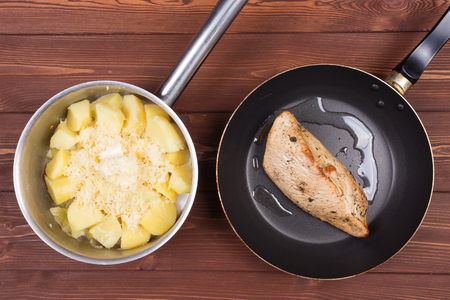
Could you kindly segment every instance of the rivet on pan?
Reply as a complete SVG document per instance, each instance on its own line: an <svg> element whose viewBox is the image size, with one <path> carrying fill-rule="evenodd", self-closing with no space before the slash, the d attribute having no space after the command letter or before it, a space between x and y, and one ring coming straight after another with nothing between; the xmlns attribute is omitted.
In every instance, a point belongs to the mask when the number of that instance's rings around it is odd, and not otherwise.
<svg viewBox="0 0 450 300"><path fill-rule="evenodd" d="M376 106L380 108L383 108L385 105L384 101L380 100L376 102Z"/></svg>
<svg viewBox="0 0 450 300"><path fill-rule="evenodd" d="M260 167L259 163L259 159L258 155L254 155L252 160L253 168L256 171L258 171Z"/></svg>
<svg viewBox="0 0 450 300"><path fill-rule="evenodd" d="M379 86L376 84L372 84L370 88L372 89L370 90L377 91L379 90Z"/></svg>
<svg viewBox="0 0 450 300"><path fill-rule="evenodd" d="M399 103L397 104L396 105L396 109L400 111L403 111L404 109L404 105Z"/></svg>

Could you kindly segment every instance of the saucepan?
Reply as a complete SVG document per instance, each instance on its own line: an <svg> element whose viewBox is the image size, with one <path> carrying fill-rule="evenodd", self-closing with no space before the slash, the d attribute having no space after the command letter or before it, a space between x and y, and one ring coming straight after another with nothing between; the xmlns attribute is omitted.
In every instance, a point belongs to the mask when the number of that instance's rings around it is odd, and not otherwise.
<svg viewBox="0 0 450 300"><path fill-rule="evenodd" d="M268 80L251 92L233 113L223 133L220 143L216 166L216 179L222 207L234 231L250 250L267 263L285 272L302 277L321 279L334 279L351 277L368 271L384 263L401 250L417 231L428 209L434 184L434 163L432 149L425 129L419 117L403 95L418 79L430 61L447 41L450 35L450 16L448 10L432 30L408 56L396 67L386 81L360 70L351 67L325 64L304 66L284 72ZM265 147L265 138L275 117L285 110L291 111L300 123L316 136L352 173L362 186L368 198L369 203L367 212L370 235L365 238L355 238L324 222L305 213L286 198L265 173L262 164Z"/></svg>
<svg viewBox="0 0 450 300"><path fill-rule="evenodd" d="M79 261L96 264L114 264L128 262L142 257L156 250L167 242L179 229L187 218L194 201L198 179L198 167L196 153L193 142L184 124L171 107L175 102L204 60L248 0L221 0L217 5L202 28L194 38L184 54L174 68L171 73L155 94L130 84L113 81L98 81L83 83L69 88L59 93L43 104L31 118L24 129L17 146L14 162L14 185L17 199L21 210L26 220L37 235L52 248L66 256ZM68 106L72 103L86 99L90 99L111 93L134 94L145 102L157 104L167 112L180 129L188 146L193 168L191 193L179 195L176 202L178 218L174 226L166 233L137 248L126 250L100 249L92 247L86 240L77 240L70 237L63 232L48 210L53 205L43 179L49 140L61 118L65 117Z"/></svg>

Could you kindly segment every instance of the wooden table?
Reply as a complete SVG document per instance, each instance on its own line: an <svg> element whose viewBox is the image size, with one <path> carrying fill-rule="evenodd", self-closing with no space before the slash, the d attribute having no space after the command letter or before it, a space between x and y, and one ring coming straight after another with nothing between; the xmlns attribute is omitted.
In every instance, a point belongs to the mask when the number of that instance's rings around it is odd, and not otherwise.
<svg viewBox="0 0 450 300"><path fill-rule="evenodd" d="M354 299L450 299L450 103L450 45L445 46L430 64L419 81L405 96L421 117L427 130L434 151L436 176L432 201L423 223L413 238L398 254L381 266L364 274L348 279L333 281L311 280L287 274L272 267L253 254L234 233L223 212L216 189L215 176L215 161L221 134L231 114L250 91L275 74L302 65L321 63L343 64L358 68L385 79L392 68L423 38L448 7L448 2L427 0L369 1L350 0L338 1L262 1L250 0L195 76L173 108L185 123L195 142L200 166L200 183L193 208L183 227L165 246L144 258L125 264L109 266L90 265L69 259L50 248L33 232L22 215L15 197L12 178L15 148L22 130L33 113L47 100L58 92L78 83L95 80L116 80L134 84L152 92L156 91L215 5L217 0L169 1L113 0L79 1L52 0L0 2L0 298L137 298L154 298L243 299L247 298Z"/></svg>

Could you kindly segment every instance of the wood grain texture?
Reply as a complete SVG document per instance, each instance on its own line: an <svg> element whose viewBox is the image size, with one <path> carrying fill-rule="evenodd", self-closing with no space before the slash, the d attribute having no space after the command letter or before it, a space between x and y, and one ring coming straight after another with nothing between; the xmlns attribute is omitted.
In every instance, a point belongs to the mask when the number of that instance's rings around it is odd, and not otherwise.
<svg viewBox="0 0 450 300"><path fill-rule="evenodd" d="M0 1L0 18L5 26L0 27L0 34L132 34L177 33L195 34L217 2L216 0L200 0L182 1L162 0L150 1L134 0L120 1L104 0L54 1L50 0L30 1ZM360 1L354 0L332 1L316 1L250 0L230 28L230 32L270 32L274 33L287 32L324 32L429 31L448 6L448 2L427 0L411 1Z"/></svg>
<svg viewBox="0 0 450 300"><path fill-rule="evenodd" d="M450 293L450 91L450 46L446 46L436 55L419 80L405 97L417 112L428 133L435 160L435 185L429 209L420 227L407 245L383 265L359 276L337 281L319 281L292 276L274 268L257 257L236 235L222 208L216 187L215 172L216 157L221 135L232 113L251 91L268 79L286 70L310 64L330 63L355 67L383 79L387 77L391 69L409 53L433 26L450 4L448 0L378 0L374 1L340 0L313 1L250 0L206 60L173 108L180 116L192 136L199 160L199 187L192 211L178 233L162 248L143 258L121 265L101 266L82 263L69 259L47 246L33 231L24 218L17 203L12 179L15 149L21 133L33 113L53 95L75 84L96 80L116 80L134 84L151 92L156 91L218 0L93 0L36 0L0 1L0 287L2 299L157 299L450 299Z"/></svg>
<svg viewBox="0 0 450 300"><path fill-rule="evenodd" d="M399 33L351 33L325 34L307 33L283 34L226 34L212 52L174 106L176 112L232 112L251 91L268 79L286 70L312 64L338 64L357 68L383 79L387 78L392 69L415 47L425 34L403 32ZM33 112L46 101L59 92L73 85L93 80L115 80L134 84L154 93L162 83L189 43L191 37L180 35L137 36L133 35L105 36L0 36L0 57L9 57L0 64L0 112ZM445 47L437 55L425 71L418 83L406 94L406 98L417 111L449 111L448 96L450 83L450 72L446 66L450 65L450 48Z"/></svg>
<svg viewBox="0 0 450 300"><path fill-rule="evenodd" d="M149 272L123 271L120 276L97 271L85 272L49 272L41 271L30 273L18 271L0 273L0 285L4 293L13 294L20 298L34 298L45 299L52 295L59 295L64 294L66 298L89 299L104 299L119 298L144 299L148 298L155 299L288 299L375 299L389 295L389 299L428 299L431 293L434 299L448 299L447 276L439 275L412 274L406 275L394 273L391 277L391 284L386 286L384 280L384 274L370 274L353 278L343 281L309 281L305 279L274 272L225 272L221 273L213 272L165 272L163 277L157 272ZM27 281L29 289L18 289L14 287L14 283ZM73 283L73 287L69 288L63 284L53 284L56 282ZM123 286L133 286L133 289L124 289ZM345 290L345 296L339 295ZM121 284L117 284L119 277ZM416 283L420 282L420 288Z"/></svg>

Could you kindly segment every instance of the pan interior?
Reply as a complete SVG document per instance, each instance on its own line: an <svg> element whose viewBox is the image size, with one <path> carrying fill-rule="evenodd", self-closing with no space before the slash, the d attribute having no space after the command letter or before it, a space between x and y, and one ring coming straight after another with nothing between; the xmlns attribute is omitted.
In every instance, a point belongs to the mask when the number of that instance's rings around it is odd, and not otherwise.
<svg viewBox="0 0 450 300"><path fill-rule="evenodd" d="M300 241L311 243L327 243L339 241L348 238L347 234L326 223L309 215L300 209L281 192L269 178L261 167L265 150L267 132L273 121L282 111L287 110L292 112L300 123L319 139L329 151L333 154L348 168L363 187L369 200L368 221L378 215L382 209L389 194L393 177L393 173L390 149L382 133L372 124L366 125L355 116L346 112L354 109L341 101L329 98L314 97L306 100L293 99L294 106L284 107L278 110L266 119L256 134L254 141L251 145L247 159L246 170L249 191L254 201L255 208L267 222L283 234ZM375 156L385 158L375 160ZM356 112L358 116L363 112ZM368 128L374 128L373 132Z"/></svg>
<svg viewBox="0 0 450 300"><path fill-rule="evenodd" d="M88 263L99 264L116 264L131 261L144 256L156 250L167 242L177 231L182 225L192 207L195 195L198 177L197 162L193 143L184 125L177 115L157 98L148 92L135 86L119 82L109 81L94 81L72 87L58 94L48 101L33 115L19 141L15 157L14 174L15 189L19 205L25 217L36 234L55 250L73 259ZM64 233L49 210L55 204L48 193L43 177L45 166L48 161L46 155L49 145L49 141L61 119L66 117L67 107L72 103L85 99L95 99L101 96L112 93L118 93L122 95L133 94L140 98L144 103L157 104L169 113L182 132L189 147L193 168L192 191L188 194L179 195L176 202L178 217L176 224L166 233L160 236L154 236L147 244L131 249L124 250L110 249L92 247L88 240L83 238L75 239Z"/></svg>
<svg viewBox="0 0 450 300"><path fill-rule="evenodd" d="M337 66L319 65L295 69L274 77L252 92L234 113L222 138L217 165L219 192L224 210L233 228L248 247L265 261L287 272L306 277L319 278L341 278L361 273L376 267L397 253L410 239L420 224L427 209L434 179L432 154L427 135L415 112L403 98L384 82L371 75L355 69ZM354 238L334 227L307 214L287 199L268 177L262 167L267 128L282 110L290 110L301 124L313 133L353 174L371 196L368 209L369 237L362 239ZM342 125L343 118L351 118L361 123L371 137L372 147L368 152L361 151L361 146L355 146L354 129ZM362 165L369 160L373 159L371 185L367 187L367 178L359 173ZM264 202L257 198L262 193Z"/></svg>

